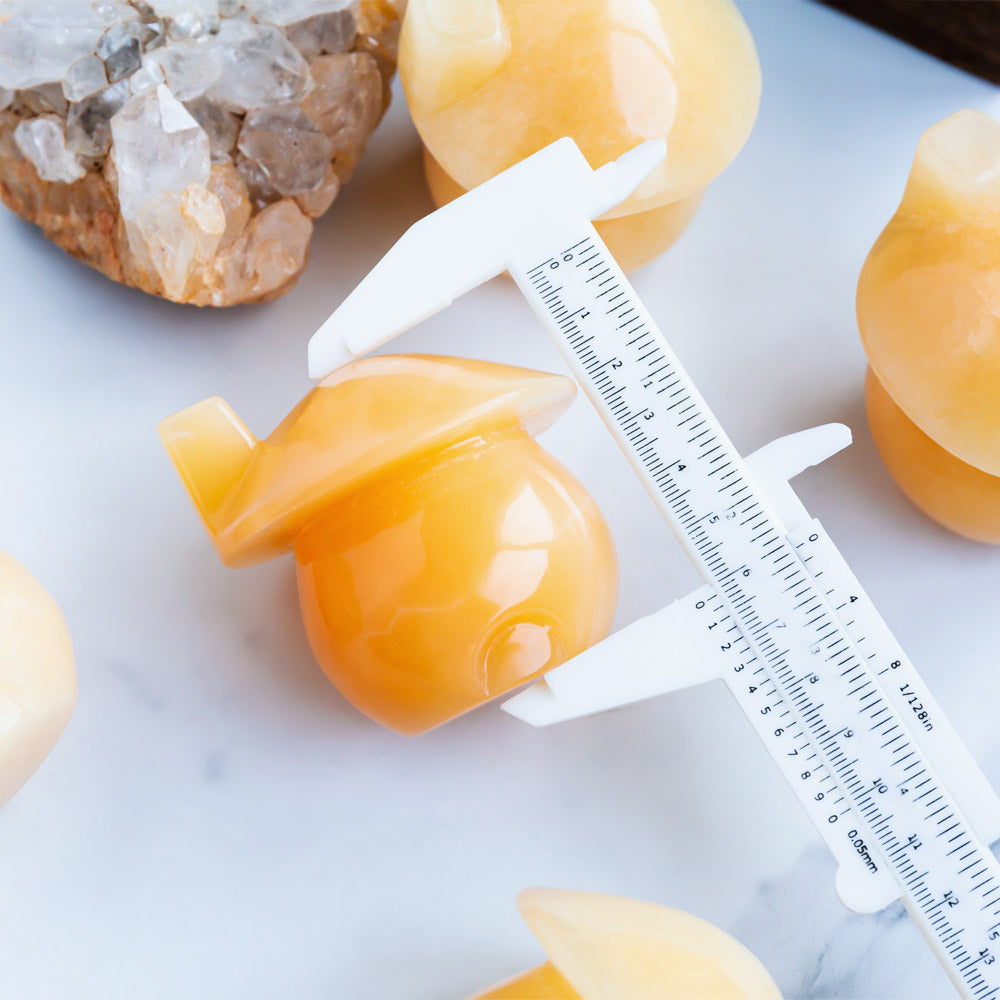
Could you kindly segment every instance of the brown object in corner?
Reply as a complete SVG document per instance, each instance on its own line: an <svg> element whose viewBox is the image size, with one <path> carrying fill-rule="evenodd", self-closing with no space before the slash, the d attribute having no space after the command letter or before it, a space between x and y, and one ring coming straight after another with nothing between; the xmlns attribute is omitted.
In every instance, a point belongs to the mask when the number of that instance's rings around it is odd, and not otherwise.
<svg viewBox="0 0 1000 1000"><path fill-rule="evenodd" d="M1000 84L1000 0L819 0L825 4L867 23L935 56L994 83Z"/></svg>

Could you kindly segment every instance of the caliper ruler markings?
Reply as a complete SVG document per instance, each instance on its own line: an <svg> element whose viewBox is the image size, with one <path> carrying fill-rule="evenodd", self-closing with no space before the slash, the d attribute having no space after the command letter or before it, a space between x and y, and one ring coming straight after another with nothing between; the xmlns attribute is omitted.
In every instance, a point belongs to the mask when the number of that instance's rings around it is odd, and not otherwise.
<svg viewBox="0 0 1000 1000"><path fill-rule="evenodd" d="M810 815L819 827L845 824L856 856L868 873L893 875L896 886L880 884L884 902L900 894L960 990L982 1000L1000 995L1000 973L990 944L1000 936L1000 865L961 813L895 705L886 696L867 658L828 602L829 595L808 570L799 544L795 543L591 225L584 224L578 235L538 262L514 261L510 271L539 316L554 333L568 362L714 594L703 605L719 617L719 652L742 655L725 679L788 779L816 783ZM760 690L766 702L759 709L751 697ZM809 765L790 770L789 755ZM745 684L732 676L745 673L758 682ZM779 750L775 740L785 740L793 749Z"/></svg>
<svg viewBox="0 0 1000 1000"><path fill-rule="evenodd" d="M837 895L853 910L870 913L901 897L962 996L984 1000L1000 996L1000 967L993 950L1000 937L1000 868L987 845L1000 838L1000 801L821 525L798 500L788 480L850 444L850 431L836 423L786 436L741 459L589 221L623 201L664 158L665 144L650 141L594 171L570 139L560 139L413 225L320 329L309 344L310 374L317 379L447 306L457 296L508 268L707 584L700 589L620 631L550 672L501 707L536 726L601 711L712 679L723 679L837 860Z"/></svg>

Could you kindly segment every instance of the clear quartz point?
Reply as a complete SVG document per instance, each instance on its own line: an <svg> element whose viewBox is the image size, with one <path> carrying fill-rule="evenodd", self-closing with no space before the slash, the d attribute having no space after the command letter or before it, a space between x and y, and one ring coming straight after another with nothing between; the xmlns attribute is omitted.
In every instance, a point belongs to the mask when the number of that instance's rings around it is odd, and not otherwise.
<svg viewBox="0 0 1000 1000"><path fill-rule="evenodd" d="M213 95L240 110L260 108L274 104L301 100L313 86L308 63L282 32L273 26L242 21L234 18L223 22L216 37L221 63L221 74L211 91Z"/></svg>
<svg viewBox="0 0 1000 1000"><path fill-rule="evenodd" d="M87 157L99 157L107 153L111 144L110 119L122 106L129 97L130 90L128 81L120 81L98 94L93 95L71 106L68 113L66 129L68 147L79 155Z"/></svg>
<svg viewBox="0 0 1000 1000"><path fill-rule="evenodd" d="M296 48L308 59L321 54L334 54L350 51L357 31L356 5L352 4L339 10L314 15L292 23L285 28L285 34Z"/></svg>
<svg viewBox="0 0 1000 1000"><path fill-rule="evenodd" d="M64 124L61 119L52 114L19 123L14 132L14 140L21 153L34 164L39 176L44 180L56 182L69 183L82 178L85 172L74 153L67 148Z"/></svg>
<svg viewBox="0 0 1000 1000"><path fill-rule="evenodd" d="M103 61L95 54L91 53L78 60L69 67L62 81L62 90L67 100L71 102L77 102L89 96L106 88L108 82Z"/></svg>
<svg viewBox="0 0 1000 1000"><path fill-rule="evenodd" d="M241 126L241 119L237 116L209 98L202 96L185 102L185 106L207 134L213 163L229 161L237 140Z"/></svg>
<svg viewBox="0 0 1000 1000"><path fill-rule="evenodd" d="M186 40L172 41L152 51L144 57L142 68L160 73L163 80L175 96L184 103L199 97L212 87L220 77L223 69L223 51L210 37Z"/></svg>
<svg viewBox="0 0 1000 1000"><path fill-rule="evenodd" d="M108 29L99 42L97 48L97 55L103 60L109 82L115 82L132 74L142 63L142 45L137 34L129 23L119 23Z"/></svg>
<svg viewBox="0 0 1000 1000"><path fill-rule="evenodd" d="M250 112L245 119L237 146L247 159L255 161L273 186L282 195L304 194L320 186L334 150L333 143L296 104L284 104Z"/></svg>

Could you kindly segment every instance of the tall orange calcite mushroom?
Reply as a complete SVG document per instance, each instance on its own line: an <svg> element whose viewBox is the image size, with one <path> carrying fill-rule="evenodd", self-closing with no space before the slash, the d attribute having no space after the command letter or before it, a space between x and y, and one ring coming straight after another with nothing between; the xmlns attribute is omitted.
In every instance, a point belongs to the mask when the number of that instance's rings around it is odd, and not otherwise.
<svg viewBox="0 0 1000 1000"><path fill-rule="evenodd" d="M598 508L579 482L531 439L570 404L575 388L565 377L475 361L419 356L365 358L331 375L310 392L267 439L259 442L220 398L208 399L163 421L160 434L224 563L239 567L294 550L303 618L311 647L323 670L349 701L374 720L401 733L419 733L534 678L608 635L617 595L617 564L612 540Z"/></svg>
<svg viewBox="0 0 1000 1000"><path fill-rule="evenodd" d="M779 991L765 968L743 945L724 932L694 916L651 903L600 894L566 890L534 889L523 891L517 899L522 915L548 954L549 961L516 978L477 995L474 1000L688 1000L781 1000Z"/></svg>
<svg viewBox="0 0 1000 1000"><path fill-rule="evenodd" d="M593 167L603 165L646 139L666 139L667 158L630 198L603 217L596 227L624 268L635 268L670 246L691 220L707 184L731 161L748 137L757 113L761 83L756 51L745 23L731 0L561 0L557 3L516 0L409 0L401 37L399 68L409 107L425 147L425 169L432 195L439 206L564 135L573 137Z"/></svg>
<svg viewBox="0 0 1000 1000"><path fill-rule="evenodd" d="M901 204L869 254L859 280L857 306L859 327L871 369L867 392L869 421L879 449L896 481L917 505L946 527L976 540L1000 544L1000 123L983 113L966 109L929 128L920 141Z"/></svg>

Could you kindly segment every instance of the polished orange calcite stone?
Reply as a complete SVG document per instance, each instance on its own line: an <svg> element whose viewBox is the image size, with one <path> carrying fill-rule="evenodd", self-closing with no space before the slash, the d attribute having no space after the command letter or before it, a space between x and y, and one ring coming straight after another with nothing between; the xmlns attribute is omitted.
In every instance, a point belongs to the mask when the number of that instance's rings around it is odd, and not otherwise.
<svg viewBox="0 0 1000 1000"><path fill-rule="evenodd" d="M926 131L920 141L901 204L870 252L860 276L857 298L859 328L871 367L892 398L921 430L960 460L992 475L1000 475L1000 123L980 111L960 111Z"/></svg>
<svg viewBox="0 0 1000 1000"><path fill-rule="evenodd" d="M671 243L688 222L704 187L733 159L749 135L759 104L760 72L752 37L731 0L563 0L559 3L511 0L409 0L401 38L399 71L413 119L430 156L428 178L439 204L443 178L462 191L470 189L560 137L571 135L594 168L603 165L646 139L666 139L667 158L625 202L608 212L605 219L644 214L631 231L616 227L616 254L625 266L636 266Z"/></svg>
<svg viewBox="0 0 1000 1000"><path fill-rule="evenodd" d="M901 204L869 253L859 280L857 299L858 324L872 371L867 390L869 419L882 454L896 481L925 512L945 526L974 539L1000 543L1000 307L1000 123L982 112L966 109L927 129L919 143Z"/></svg>
<svg viewBox="0 0 1000 1000"><path fill-rule="evenodd" d="M476 995L472 1000L581 1000L580 995L555 968L549 961L522 975Z"/></svg>
<svg viewBox="0 0 1000 1000"><path fill-rule="evenodd" d="M876 445L891 474L899 486L916 505L929 516L952 531L977 541L1000 544L1000 476L993 476L962 461L940 446L912 422L887 392L870 368L866 380L866 400L868 420Z"/></svg>
<svg viewBox="0 0 1000 1000"><path fill-rule="evenodd" d="M160 434L224 562L235 567L294 550L303 618L310 644L322 669L355 706L378 722L404 734L424 731L539 675L608 635L617 595L617 564L612 540L598 508L583 486L531 438L563 412L576 391L568 378L498 365L448 358L384 356L360 360L328 377L301 402L266 440L258 441L221 399L209 399L163 421Z"/></svg>
<svg viewBox="0 0 1000 1000"><path fill-rule="evenodd" d="M778 988L760 961L740 942L716 927L692 915L652 903L608 895L567 890L529 889L518 895L520 912L548 955L547 963L476 996L473 1000L781 1000Z"/></svg>

